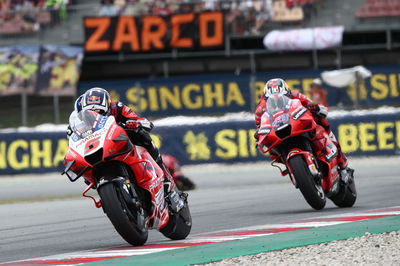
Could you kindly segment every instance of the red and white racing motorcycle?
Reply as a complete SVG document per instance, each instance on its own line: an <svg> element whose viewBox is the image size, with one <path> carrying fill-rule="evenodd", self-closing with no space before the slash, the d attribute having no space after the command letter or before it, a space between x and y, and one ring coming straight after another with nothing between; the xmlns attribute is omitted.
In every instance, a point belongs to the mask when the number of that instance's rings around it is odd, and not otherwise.
<svg viewBox="0 0 400 266"><path fill-rule="evenodd" d="M94 202L97 208L102 208L120 235L129 243L133 245L142 245L148 240L148 229L157 229L168 238L177 240L186 238L191 230L192 222L186 194L177 190L172 179L165 176L162 170L147 151L146 149L140 146L133 145L123 127L117 124L113 116L103 116L94 112L83 110L70 116L70 123L73 133L69 139L69 148L64 161L65 168L63 172L73 182L83 175L88 187L83 191L83 196L91 198ZM100 197L100 201L86 193L91 189L96 189Z"/></svg>
<svg viewBox="0 0 400 266"><path fill-rule="evenodd" d="M299 100L295 99L291 99L283 95L274 95L268 98L266 105L266 112L263 114L260 127L258 131L258 145L261 151L265 153L269 152L273 160L272 165L279 168L283 176L289 175L294 186L299 189L310 206L318 210L324 208L326 201L326 197L330 198L338 207L351 207L355 202L357 196L352 169L346 174L339 173L338 168L337 147L331 140L324 128L316 123L311 112L303 106ZM277 163L283 164L285 168L280 168Z"/></svg>

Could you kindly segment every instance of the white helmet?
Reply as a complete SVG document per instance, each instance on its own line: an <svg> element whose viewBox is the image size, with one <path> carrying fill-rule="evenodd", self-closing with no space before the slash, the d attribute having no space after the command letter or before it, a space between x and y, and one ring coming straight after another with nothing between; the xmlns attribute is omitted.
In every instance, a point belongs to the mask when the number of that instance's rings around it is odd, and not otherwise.
<svg viewBox="0 0 400 266"><path fill-rule="evenodd" d="M276 79L271 79L266 82L264 89L264 97L268 98L269 97L272 95L277 95L275 94L284 95L288 94L289 90L287 85L285 81L284 80L279 78L274 78Z"/></svg>
<svg viewBox="0 0 400 266"><path fill-rule="evenodd" d="M94 87L85 92L81 101L82 110L92 110L97 112L101 114L108 114L110 109L111 99L109 93L104 89L98 87Z"/></svg>

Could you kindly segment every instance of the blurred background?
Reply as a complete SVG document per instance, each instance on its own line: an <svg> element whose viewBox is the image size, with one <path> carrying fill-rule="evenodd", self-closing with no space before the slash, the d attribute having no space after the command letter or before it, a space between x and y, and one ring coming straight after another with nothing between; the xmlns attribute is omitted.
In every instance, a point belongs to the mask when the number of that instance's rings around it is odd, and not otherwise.
<svg viewBox="0 0 400 266"><path fill-rule="evenodd" d="M103 87L111 93L113 100L121 100L141 115L153 120L182 115L221 117L227 114L243 114L237 118L249 122L244 126L235 125L234 133L223 131L233 125L219 124L219 131L195 131L189 124L179 136L179 145L186 148L174 153L185 163L220 161L255 157L263 159L252 146L251 138L254 122L252 114L267 79L279 77L285 79L290 87L329 107L330 111L350 111L343 121L332 119L334 130L345 143L344 151L365 154L397 154L400 147L397 120L400 112L390 109L400 106L400 0L251 0L245 1L223 0L84 0L0 0L0 129L38 126L43 124L60 125L55 134L52 127L46 129L53 144L48 148L44 137L26 135L18 137L31 139L26 143L16 142L16 136L2 135L4 141L0 143L0 168L14 171L36 168L52 168L60 162L67 143L57 141L65 138L64 131L76 97L92 86ZM370 117L383 111L374 111L383 106L392 113L383 117ZM363 120L375 123L370 126L350 115L364 114ZM54 151L50 160L39 151L46 149ZM34 139L39 139L38 153L35 153ZM161 130L159 135L167 139L169 132ZM170 120L172 124L183 124L182 120ZM165 140L164 147L174 152ZM348 120L353 125L339 125ZM361 109L367 113L352 112Z"/></svg>

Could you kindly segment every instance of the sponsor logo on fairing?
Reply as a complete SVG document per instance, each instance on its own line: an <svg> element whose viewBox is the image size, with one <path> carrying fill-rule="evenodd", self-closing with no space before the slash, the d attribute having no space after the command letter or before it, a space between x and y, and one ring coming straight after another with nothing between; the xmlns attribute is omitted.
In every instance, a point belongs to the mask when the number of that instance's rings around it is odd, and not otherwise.
<svg viewBox="0 0 400 266"><path fill-rule="evenodd" d="M293 120L298 120L301 116L307 112L307 109L305 108L301 108L301 109L293 114L293 117L292 115Z"/></svg>
<svg viewBox="0 0 400 266"><path fill-rule="evenodd" d="M268 134L271 132L271 128L260 128L258 131L258 133L259 135Z"/></svg>

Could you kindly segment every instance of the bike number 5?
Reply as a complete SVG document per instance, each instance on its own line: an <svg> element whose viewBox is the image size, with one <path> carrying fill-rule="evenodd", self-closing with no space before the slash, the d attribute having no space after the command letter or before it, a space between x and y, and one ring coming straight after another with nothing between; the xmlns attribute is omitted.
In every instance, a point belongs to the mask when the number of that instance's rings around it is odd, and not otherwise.
<svg viewBox="0 0 400 266"><path fill-rule="evenodd" d="M100 143L100 137L94 139L89 141L85 146L85 154L87 154L95 150L99 147Z"/></svg>

